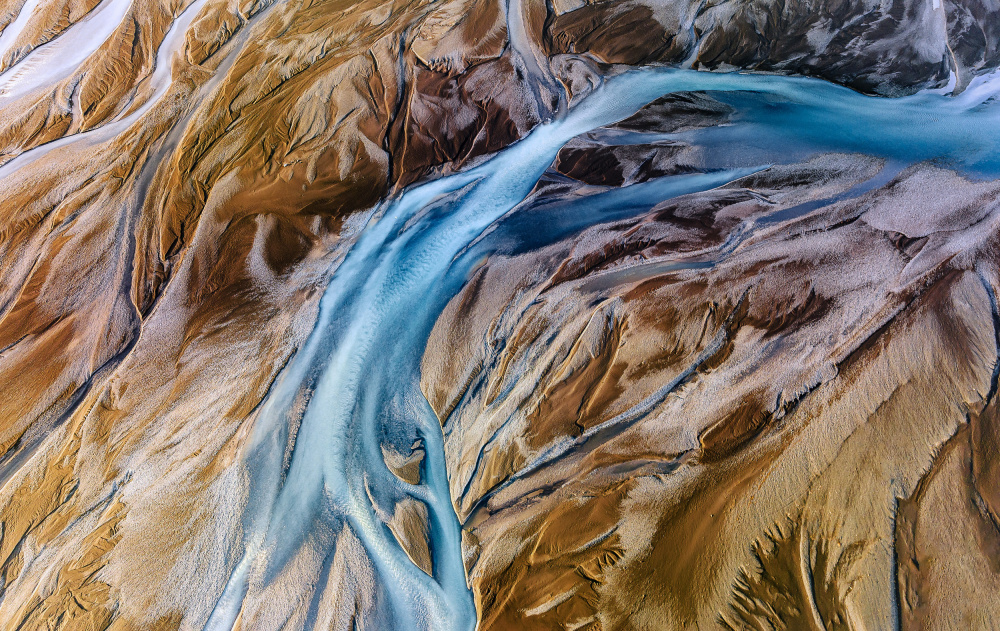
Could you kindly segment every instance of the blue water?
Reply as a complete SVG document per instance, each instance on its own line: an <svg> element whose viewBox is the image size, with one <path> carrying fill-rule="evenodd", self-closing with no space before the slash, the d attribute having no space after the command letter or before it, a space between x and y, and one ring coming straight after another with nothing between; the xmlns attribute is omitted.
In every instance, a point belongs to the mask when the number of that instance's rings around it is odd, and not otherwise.
<svg viewBox="0 0 1000 631"><path fill-rule="evenodd" d="M1000 150L996 132L1000 127L1000 109L992 101L1000 82L981 79L957 99L932 92L894 100L868 97L817 80L661 69L637 71L611 79L559 119L539 126L525 138L475 168L414 187L384 204L336 271L322 299L315 328L274 385L260 413L245 461L250 475L250 501L244 517L245 551L205 629L231 629L243 603L271 581L306 547L332 559L338 534L349 528L367 552L377 580L376 609L367 628L474 630L477 618L462 562L460 528L450 499L440 423L419 390L419 366L430 330L447 301L460 289L474 263L493 248L526 249L575 233L587 226L641 212L666 199L712 188L775 164L834 149L887 157L887 171L848 194L861 194L912 162L933 159L985 178L1000 175ZM707 91L737 109L731 124L669 136L705 148L705 173L660 178L643 184L554 201L537 200L529 196L563 144L581 133L623 119L659 96L678 91ZM425 503L429 512L433 577L414 565L381 518L407 496ZM382 461L382 442L407 446L421 440L425 454L420 484L412 485L396 477ZM808 213L822 207L822 203L795 210ZM500 226L489 238L480 238L490 226Z"/></svg>
<svg viewBox="0 0 1000 631"><path fill-rule="evenodd" d="M961 95L954 97L935 92L925 92L897 99L868 97L841 86L806 78L728 74L714 75L681 71L686 74L687 89L705 91L736 110L730 124L660 136L665 139L681 140L704 148L707 166L722 167L754 162L784 163L798 161L817 153L836 151L872 154L907 163L933 160L941 165L985 177L1000 175L1000 111L994 102L1000 91L1000 76L980 77Z"/></svg>

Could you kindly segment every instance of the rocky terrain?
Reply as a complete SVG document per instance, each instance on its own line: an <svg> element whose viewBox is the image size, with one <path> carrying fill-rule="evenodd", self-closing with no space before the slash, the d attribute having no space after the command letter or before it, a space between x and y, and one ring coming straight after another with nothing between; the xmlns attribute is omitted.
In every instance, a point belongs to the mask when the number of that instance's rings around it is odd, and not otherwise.
<svg viewBox="0 0 1000 631"><path fill-rule="evenodd" d="M244 554L245 513L255 500L247 454L270 391L314 328L325 289L364 230L406 188L480 165L546 121L563 117L612 76L646 65L815 77L882 99L935 90L963 97L1000 64L1000 6L990 0L588 1L303 1L15 0L0 6L0 627L26 630L165 630L206 628ZM490 229L490 246L436 320L420 359L420 386L442 426L448 482L479 629L992 629L1000 618L1000 434L997 413L1000 181L939 161L904 163L852 150L796 155L721 186L678 196L647 188L666 177L714 172L697 131L734 124L740 109L717 94L695 91L663 97L628 119L570 140L517 212ZM234 629L389 629L377 606L384 588L357 533L345 529L314 534L318 558L302 555L280 572L254 580L238 604ZM435 575L426 506L408 499L383 520L418 568ZM420 483L424 448L385 443L385 464L404 481ZM578 217L580 199L630 212ZM290 452L302 414L287 414Z"/></svg>

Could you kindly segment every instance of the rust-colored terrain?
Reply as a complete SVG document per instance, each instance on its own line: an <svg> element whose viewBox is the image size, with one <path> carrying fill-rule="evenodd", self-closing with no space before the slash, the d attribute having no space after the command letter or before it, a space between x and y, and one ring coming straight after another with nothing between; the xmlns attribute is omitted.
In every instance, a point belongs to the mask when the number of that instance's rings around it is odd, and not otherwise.
<svg viewBox="0 0 1000 631"><path fill-rule="evenodd" d="M957 98L1000 65L1000 6L988 0L607 1L571 0L259 0L0 0L0 629L68 631L205 630L246 552L247 510L255 501L248 451L269 391L312 333L325 289L368 224L407 188L472 168L585 101L609 78L643 65L818 78L882 100L938 89ZM448 485L479 630L810 629L1000 629L1000 312L1000 180L931 159L906 163L851 148L790 156L708 190L644 199L629 212L575 216L571 204L678 176L715 172L698 132L738 122L739 105L704 89L664 96L627 118L568 141L512 219L494 226L495 241L435 319L420 357L419 386L441 424ZM390 629L377 604L389 580L372 569L364 543L346 527L314 535L326 559L301 554L279 572L251 579L231 629ZM435 575L427 506L410 498L379 516L417 568ZM424 447L385 443L384 462L403 482L420 483ZM298 418L287 414L292 446Z"/></svg>

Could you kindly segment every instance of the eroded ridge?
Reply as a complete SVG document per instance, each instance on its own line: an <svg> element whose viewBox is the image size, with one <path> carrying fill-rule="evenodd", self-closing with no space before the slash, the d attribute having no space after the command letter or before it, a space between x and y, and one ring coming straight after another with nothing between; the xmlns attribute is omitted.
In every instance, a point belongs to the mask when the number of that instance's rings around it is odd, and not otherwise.
<svg viewBox="0 0 1000 631"><path fill-rule="evenodd" d="M989 628L997 608L995 475L997 134L997 9L980 2L518 2L13 0L0 9L0 619L20 629L542 628L701 627ZM669 65L630 83L629 69Z"/></svg>

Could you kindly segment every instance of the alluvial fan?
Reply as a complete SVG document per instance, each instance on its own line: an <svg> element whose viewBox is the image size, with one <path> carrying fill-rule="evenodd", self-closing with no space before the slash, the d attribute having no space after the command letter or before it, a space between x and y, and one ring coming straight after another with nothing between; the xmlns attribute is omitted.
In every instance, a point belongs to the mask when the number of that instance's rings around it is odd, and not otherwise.
<svg viewBox="0 0 1000 631"><path fill-rule="evenodd" d="M1000 7L979 0L743 2L556 0L360 0L16 0L0 7L0 593L0 628L65 630L534 629L1000 629L1000 422L996 399L1000 360Z"/></svg>

